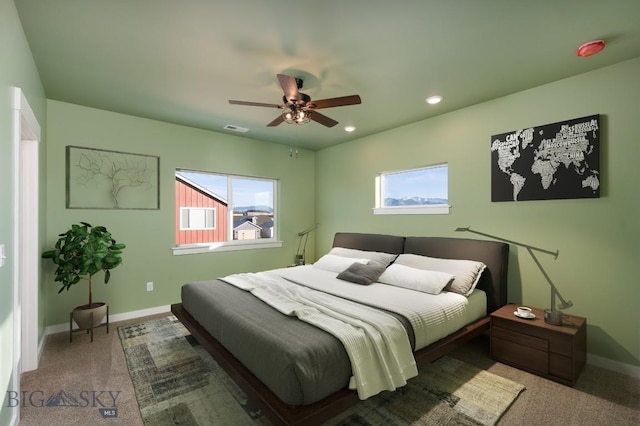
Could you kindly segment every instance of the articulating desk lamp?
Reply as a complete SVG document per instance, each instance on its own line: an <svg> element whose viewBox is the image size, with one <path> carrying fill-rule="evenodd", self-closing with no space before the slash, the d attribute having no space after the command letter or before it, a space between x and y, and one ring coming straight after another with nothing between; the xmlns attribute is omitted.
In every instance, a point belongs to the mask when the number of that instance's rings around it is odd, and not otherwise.
<svg viewBox="0 0 640 426"><path fill-rule="evenodd" d="M299 239L298 247L295 258L295 265L304 265L306 260L305 255L306 246L308 238L308 234L315 230L315 229L319 227L319 224L316 224L298 233ZM302 243L304 237L304 245ZM302 244L302 250L300 249Z"/></svg>
<svg viewBox="0 0 640 426"><path fill-rule="evenodd" d="M566 309L573 306L572 301L567 301L562 297L533 252L536 251L552 255L556 260L559 254L559 250L553 251L547 250L529 245L513 241L481 232L473 230L469 227L465 228L458 228L454 231L461 232L470 232L496 240L512 244L526 248L528 252L543 275L551 288L551 308L545 310L544 317L544 322L554 325L562 325L563 321L563 315L561 309ZM560 300L560 307L556 306L556 298Z"/></svg>

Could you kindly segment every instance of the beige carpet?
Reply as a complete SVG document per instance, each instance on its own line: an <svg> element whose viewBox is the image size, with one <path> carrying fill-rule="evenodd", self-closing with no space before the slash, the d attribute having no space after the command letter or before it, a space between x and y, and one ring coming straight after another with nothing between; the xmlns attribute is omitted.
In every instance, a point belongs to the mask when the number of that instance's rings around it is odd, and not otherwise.
<svg viewBox="0 0 640 426"><path fill-rule="evenodd" d="M34 402L38 402L38 396L55 394L62 389L72 393L87 389L97 389L121 391L117 400L118 418L101 418L97 407L50 407L34 405L21 399L19 407L11 408L20 411L20 426L51 426L98 425L139 426L143 424L119 337L116 329L120 326L167 315L162 314L152 317L140 318L112 324L111 332L107 335L104 329L96 330L94 343L89 343L89 336L78 333L70 344L68 333L58 333L47 337L38 369L21 375L21 394L34 397ZM489 356L489 336L483 335L453 352L450 356L484 370L524 385L525 389L498 422L498 426L564 425L581 426L587 425L634 426L640 424L640 380L588 364L573 388L562 385L494 361Z"/></svg>
<svg viewBox="0 0 640 426"><path fill-rule="evenodd" d="M119 327L119 332L144 423L150 425L208 425L212 424L243 425L266 424L266 420L259 411L248 402L244 394L174 316ZM494 425L525 387L512 381L487 372L453 358L443 357L423 370L398 392L385 392L362 402L328 423L334 425L410 425L414 424L437 425L445 424Z"/></svg>

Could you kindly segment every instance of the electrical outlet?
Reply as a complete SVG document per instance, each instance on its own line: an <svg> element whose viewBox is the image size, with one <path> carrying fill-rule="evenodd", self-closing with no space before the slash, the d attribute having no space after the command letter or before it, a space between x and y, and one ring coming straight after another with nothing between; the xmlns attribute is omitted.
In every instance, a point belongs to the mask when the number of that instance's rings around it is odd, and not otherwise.
<svg viewBox="0 0 640 426"><path fill-rule="evenodd" d="M154 290L154 283L152 282L148 282L146 283L147 291L149 292Z"/></svg>

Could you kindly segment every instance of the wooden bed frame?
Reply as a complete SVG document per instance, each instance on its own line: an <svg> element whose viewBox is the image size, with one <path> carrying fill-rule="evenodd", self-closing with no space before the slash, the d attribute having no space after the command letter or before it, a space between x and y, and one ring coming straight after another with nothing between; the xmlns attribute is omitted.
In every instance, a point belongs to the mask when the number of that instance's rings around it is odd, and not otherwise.
<svg viewBox="0 0 640 426"><path fill-rule="evenodd" d="M436 257L475 260L482 261L488 266L477 286L487 292L489 313L506 304L506 284L508 261L508 244L498 242L462 239L431 237L402 237L372 234L336 233L333 246L375 251L387 251L393 253L410 253ZM183 307L181 303L171 305L172 312L230 376L246 394L248 399L261 409L264 415L276 425L317 425L329 420L359 402L357 392L345 388L311 405L292 406L284 403L264 384L201 326ZM479 335L489 328L489 317L486 316L462 328L455 333L432 344L414 353L416 363L420 366L430 363Z"/></svg>

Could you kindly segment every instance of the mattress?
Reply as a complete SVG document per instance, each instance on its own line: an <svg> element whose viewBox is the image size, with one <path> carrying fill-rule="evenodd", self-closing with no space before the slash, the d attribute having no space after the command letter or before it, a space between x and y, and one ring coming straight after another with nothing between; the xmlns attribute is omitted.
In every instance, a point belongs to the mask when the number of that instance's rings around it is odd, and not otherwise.
<svg viewBox="0 0 640 426"><path fill-rule="evenodd" d="M290 405L307 405L318 401L339 390L347 387L352 374L349 358L343 346L336 337L309 324L284 315L264 303L249 293L220 280L186 283L182 288L182 305L202 326L284 402ZM303 282L307 286L333 294L383 309L397 317L405 326L413 348L417 350L450 334L466 324L486 315L486 299L480 290L475 291L470 297L441 293L441 297L430 295L421 295L414 291L376 283L369 286L361 286L338 280L335 273L314 271L308 266L289 268L273 271L290 280ZM432 299L439 299L437 304Z"/></svg>
<svg viewBox="0 0 640 426"><path fill-rule="evenodd" d="M444 291L436 295L416 291L380 283L375 283L365 286L346 282L337 278L337 273L316 268L311 265L299 266L301 267L277 269L273 272L293 282L302 285L347 299L398 314L407 319L411 325L415 341L413 345L414 351L421 349L456 331L467 324L486 315L486 294L480 290L474 291L468 298L456 293Z"/></svg>

